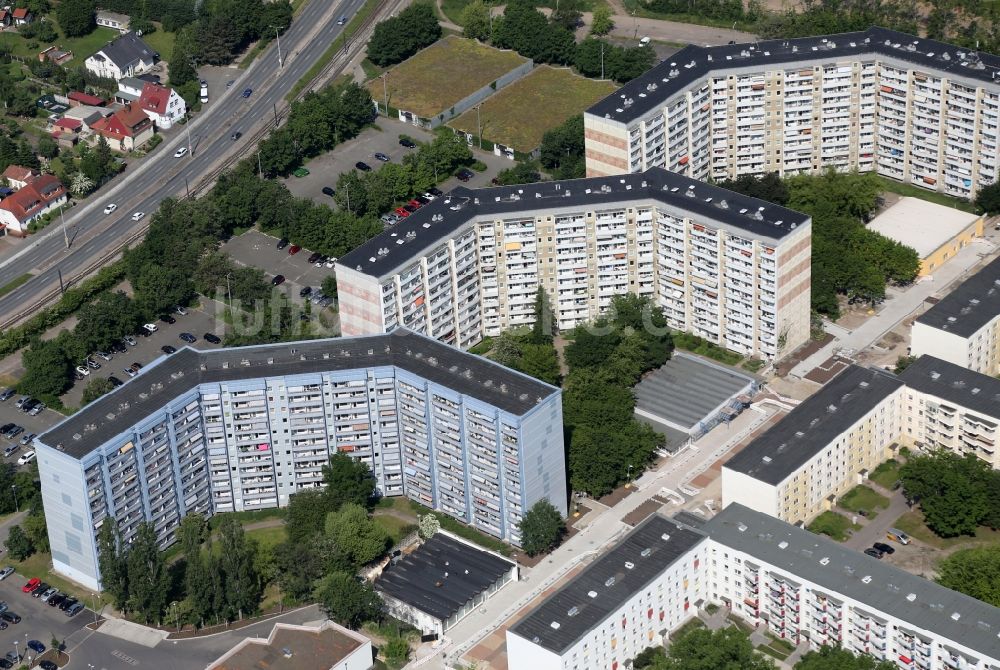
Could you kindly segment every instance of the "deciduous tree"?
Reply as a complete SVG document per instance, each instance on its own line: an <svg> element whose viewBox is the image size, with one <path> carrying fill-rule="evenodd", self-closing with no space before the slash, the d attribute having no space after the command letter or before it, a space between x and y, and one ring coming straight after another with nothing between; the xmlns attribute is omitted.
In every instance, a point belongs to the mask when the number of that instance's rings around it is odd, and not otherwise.
<svg viewBox="0 0 1000 670"><path fill-rule="evenodd" d="M531 507L523 517L519 527L521 533L522 547L530 557L548 551L557 546L566 529L564 521L556 508L547 500L540 500Z"/></svg>
<svg viewBox="0 0 1000 670"><path fill-rule="evenodd" d="M368 582L359 581L354 575L344 572L334 572L321 580L316 590L316 596L327 616L342 625L356 630L363 622L381 619L382 601Z"/></svg>
<svg viewBox="0 0 1000 670"><path fill-rule="evenodd" d="M937 581L945 587L961 592L995 606L1000 607L1000 545L990 545L960 550L948 556L939 562L937 568Z"/></svg>
<svg viewBox="0 0 1000 670"><path fill-rule="evenodd" d="M166 604L169 587L169 577L163 555L159 549L155 531L151 523L143 522L139 527L125 557L127 568L128 598L128 608L135 612L147 623L160 621Z"/></svg>
<svg viewBox="0 0 1000 670"><path fill-rule="evenodd" d="M323 467L323 477L326 488L325 492L327 497L329 510L336 510L346 503L352 503L365 507L371 504L375 491L375 479L366 463L359 459L354 459L344 453L336 453L330 459L328 464Z"/></svg>
<svg viewBox="0 0 1000 670"><path fill-rule="evenodd" d="M124 610L128 606L129 597L127 564L116 520L111 516L107 516L103 521L98 531L97 539L98 563L102 590L111 595L116 608Z"/></svg>
<svg viewBox="0 0 1000 670"><path fill-rule="evenodd" d="M19 561L23 561L34 553L35 549L31 541L20 525L15 525L9 529L8 536L4 543L9 555L15 560Z"/></svg>
<svg viewBox="0 0 1000 670"><path fill-rule="evenodd" d="M375 523L368 515L367 511L363 506L353 503L345 503L338 511L328 513L325 523L325 531L343 551L349 555L353 563L359 566L365 565L383 556L390 545L390 537L383 527Z"/></svg>
<svg viewBox="0 0 1000 670"><path fill-rule="evenodd" d="M895 670L897 666L891 661L879 660L869 654L856 654L847 649L840 647L824 645L818 650L808 652L794 665L794 670Z"/></svg>

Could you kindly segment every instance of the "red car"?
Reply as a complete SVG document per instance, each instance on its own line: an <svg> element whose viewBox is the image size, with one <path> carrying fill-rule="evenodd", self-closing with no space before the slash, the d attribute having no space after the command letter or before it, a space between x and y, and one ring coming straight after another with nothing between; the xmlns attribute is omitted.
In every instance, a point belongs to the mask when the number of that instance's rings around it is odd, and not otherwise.
<svg viewBox="0 0 1000 670"><path fill-rule="evenodd" d="M22 588L23 593L30 593L37 589L41 583L41 580L38 578L31 578Z"/></svg>
<svg viewBox="0 0 1000 670"><path fill-rule="evenodd" d="M406 203L418 209L422 206L422 203L415 199L412 199Z"/></svg>
<svg viewBox="0 0 1000 670"><path fill-rule="evenodd" d="M400 207L396 209L395 208L394 213L401 217L408 217L411 213L402 207Z"/></svg>
<svg viewBox="0 0 1000 670"><path fill-rule="evenodd" d="M298 253L301 249L302 248L298 245L293 245L289 247L288 251L289 255L294 255Z"/></svg>

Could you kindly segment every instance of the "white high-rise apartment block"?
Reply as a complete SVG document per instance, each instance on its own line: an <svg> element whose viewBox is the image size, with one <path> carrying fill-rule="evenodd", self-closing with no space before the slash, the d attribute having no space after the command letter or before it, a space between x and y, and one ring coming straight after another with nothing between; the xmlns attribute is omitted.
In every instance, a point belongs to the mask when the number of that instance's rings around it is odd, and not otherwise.
<svg viewBox="0 0 1000 670"><path fill-rule="evenodd" d="M635 173L658 166L699 179L721 180L776 171L782 176L826 169L874 171L883 176L958 197L971 198L979 188L997 181L1000 140L1000 57L877 27L862 32L711 47L688 46L589 109L585 115L587 176Z"/></svg>
<svg viewBox="0 0 1000 670"><path fill-rule="evenodd" d="M994 376L1000 373L1000 259L996 259L949 293L914 322L911 333L911 352L913 356L931 355L977 372Z"/></svg>
<svg viewBox="0 0 1000 670"><path fill-rule="evenodd" d="M751 356L773 359L806 341L809 332L811 219L803 214L656 168L638 174L473 190L460 188L424 207L339 260L337 271L341 324L344 335L380 333L401 325L464 348L508 328L531 324L537 288L545 289L561 330L600 316L615 295L631 293L649 297L662 308L671 328L696 334L721 346Z"/></svg>
<svg viewBox="0 0 1000 670"><path fill-rule="evenodd" d="M815 650L826 643L889 661L904 670L1000 670L1000 610L763 513L735 504L694 528L655 514L507 630L508 667L538 670L624 670L642 649L668 641L671 632L711 602L748 621L796 644L806 642Z"/></svg>

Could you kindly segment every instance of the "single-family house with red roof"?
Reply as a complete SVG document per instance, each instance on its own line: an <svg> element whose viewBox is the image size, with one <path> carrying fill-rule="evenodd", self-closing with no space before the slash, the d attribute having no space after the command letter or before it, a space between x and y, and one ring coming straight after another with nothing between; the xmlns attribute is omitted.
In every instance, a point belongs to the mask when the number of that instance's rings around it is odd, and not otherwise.
<svg viewBox="0 0 1000 670"><path fill-rule="evenodd" d="M71 107L83 105L98 107L104 106L105 102L102 98L83 92L73 91L67 94L67 96Z"/></svg>
<svg viewBox="0 0 1000 670"><path fill-rule="evenodd" d="M20 26L30 24L34 18L34 15L26 8L15 8L12 13L14 26Z"/></svg>
<svg viewBox="0 0 1000 670"><path fill-rule="evenodd" d="M127 152L141 146L151 139L155 133L153 122L138 106L130 103L108 116L100 119L89 125L94 134L94 142L99 135L105 137L113 150Z"/></svg>
<svg viewBox="0 0 1000 670"><path fill-rule="evenodd" d="M35 178L14 194L0 201L0 224L5 228L7 233L18 236L25 236L30 223L67 202L68 198L66 189L55 176L46 174Z"/></svg>
<svg viewBox="0 0 1000 670"><path fill-rule="evenodd" d="M0 9L0 26L7 26L11 25L12 19L11 12L6 9Z"/></svg>
<svg viewBox="0 0 1000 670"><path fill-rule="evenodd" d="M155 124L157 128L168 129L186 114L186 104L184 100L174 89L151 82L145 82L138 100L138 105Z"/></svg>
<svg viewBox="0 0 1000 670"><path fill-rule="evenodd" d="M39 176L39 173L33 169L17 165L10 165L3 171L2 176L6 183L12 188L16 190L23 188L34 179Z"/></svg>

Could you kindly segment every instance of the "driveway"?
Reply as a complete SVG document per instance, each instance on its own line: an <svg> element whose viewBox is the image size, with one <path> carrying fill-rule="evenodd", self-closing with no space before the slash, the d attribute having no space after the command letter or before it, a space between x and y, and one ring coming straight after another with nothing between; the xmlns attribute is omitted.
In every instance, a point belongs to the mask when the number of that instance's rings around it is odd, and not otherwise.
<svg viewBox="0 0 1000 670"><path fill-rule="evenodd" d="M860 551L872 546L873 542L883 542L891 545L898 550L903 546L896 543L891 543L886 537L886 532L900 516L909 511L905 498L901 491L888 492L880 487L873 486L871 482L866 483L891 499L888 509L878 509L876 519L867 521L861 529L854 532L848 540L842 544L848 547ZM885 559L891 559L891 556L886 556Z"/></svg>
<svg viewBox="0 0 1000 670"><path fill-rule="evenodd" d="M399 143L399 135L405 134L417 141L426 142L433 140L435 134L424 129L398 120L379 116L374 127L367 129L358 136L337 146L334 150L312 159L305 165L311 174L301 178L289 177L282 181L294 195L334 207L334 200L320 191L325 185L335 189L339 175L355 168L357 162L365 162L375 170L382 164L373 156L377 152L386 154L392 162L399 163L406 154L417 150L403 148ZM474 157L487 165L487 171L476 174L464 186L476 188L490 185L490 181L499 171L514 166L513 161L473 147ZM456 177L441 175L442 180L437 187L446 191L462 184Z"/></svg>

